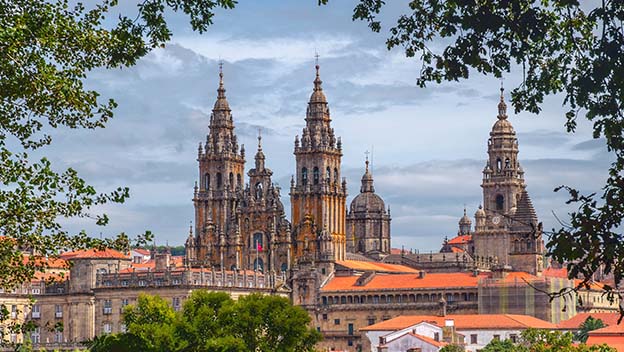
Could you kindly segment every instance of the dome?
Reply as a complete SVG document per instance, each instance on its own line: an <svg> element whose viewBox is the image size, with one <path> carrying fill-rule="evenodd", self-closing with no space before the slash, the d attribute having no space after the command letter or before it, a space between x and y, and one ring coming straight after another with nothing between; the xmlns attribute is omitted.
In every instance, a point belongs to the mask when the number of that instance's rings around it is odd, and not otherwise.
<svg viewBox="0 0 624 352"><path fill-rule="evenodd" d="M471 219L467 216L465 207L464 209L464 213L460 220L459 221L459 225L471 225L472 223Z"/></svg>
<svg viewBox="0 0 624 352"><path fill-rule="evenodd" d="M370 192L364 192L366 193L361 193L355 197L351 203L350 208L352 212L362 212L381 213L385 213L385 204L381 197L374 193Z"/></svg>
<svg viewBox="0 0 624 352"><path fill-rule="evenodd" d="M497 133L504 133L508 134L515 133L515 132L511 123L506 119L503 119L499 120L494 124L492 128L492 132Z"/></svg>
<svg viewBox="0 0 624 352"><path fill-rule="evenodd" d="M320 66L316 64L316 77L314 81L314 89L312 94L310 98L310 103L327 103L327 101L326 97L323 92L322 87L322 82L320 78L320 74L319 72Z"/></svg>

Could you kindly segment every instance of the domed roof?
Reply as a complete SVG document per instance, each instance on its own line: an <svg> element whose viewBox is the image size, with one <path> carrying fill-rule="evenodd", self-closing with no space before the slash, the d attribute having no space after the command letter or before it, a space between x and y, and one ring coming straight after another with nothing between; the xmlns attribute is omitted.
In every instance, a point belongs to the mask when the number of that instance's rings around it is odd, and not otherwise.
<svg viewBox="0 0 624 352"><path fill-rule="evenodd" d="M223 80L223 73L221 70L219 74L220 78L219 86L217 90L218 94L213 110L218 111L230 111L229 103L228 102L225 95L226 89L225 91Z"/></svg>
<svg viewBox="0 0 624 352"><path fill-rule="evenodd" d="M320 67L317 63L316 68L316 77L314 81L314 89L312 94L310 98L310 103L327 103L327 100L322 89L322 82L320 78L320 74L319 71Z"/></svg>
<svg viewBox="0 0 624 352"><path fill-rule="evenodd" d="M365 172L361 180L362 183L361 187L360 194L355 197L351 203L350 207L351 211L362 212L385 213L385 204L382 198L375 193L372 175L369 170L369 161L366 159L366 165Z"/></svg>
<svg viewBox="0 0 624 352"><path fill-rule="evenodd" d="M472 223L471 219L467 216L466 211L465 207L463 215L459 221L459 225L471 225Z"/></svg>

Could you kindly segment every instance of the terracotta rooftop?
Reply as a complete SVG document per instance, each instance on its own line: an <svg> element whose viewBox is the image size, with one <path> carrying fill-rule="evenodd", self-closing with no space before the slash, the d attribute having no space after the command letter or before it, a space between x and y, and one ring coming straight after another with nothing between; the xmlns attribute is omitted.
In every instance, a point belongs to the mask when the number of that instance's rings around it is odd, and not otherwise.
<svg viewBox="0 0 624 352"><path fill-rule="evenodd" d="M465 244L469 242L472 238L472 235L460 235L453 238L448 241L448 244Z"/></svg>
<svg viewBox="0 0 624 352"><path fill-rule="evenodd" d="M379 347L383 347L390 343L391 342L401 338L406 335L409 335L421 340L422 341L430 345L437 347L443 347L447 345L447 343L446 342L438 341L429 337L423 335L417 334L411 332L407 332L409 333L397 337L392 340L388 341L386 341L386 344L378 346Z"/></svg>
<svg viewBox="0 0 624 352"><path fill-rule="evenodd" d="M150 250L145 249L141 248L134 248L133 251L140 254L144 256L148 256L152 254L151 253Z"/></svg>
<svg viewBox="0 0 624 352"><path fill-rule="evenodd" d="M604 328L591 331L588 333L589 337L586 343L588 345L600 345L605 344L610 347L614 348L619 352L624 352L624 322L619 325L615 324Z"/></svg>
<svg viewBox="0 0 624 352"><path fill-rule="evenodd" d="M468 315L449 315L445 316L425 315L401 316L362 328L361 331L394 331L406 328L422 322L426 322L443 327L446 320L453 320L457 330L478 329L488 330L491 329L524 329L528 328L549 329L556 329L557 325L531 316L506 314L484 314L480 315L474 314Z"/></svg>
<svg viewBox="0 0 624 352"><path fill-rule="evenodd" d="M581 324L590 316L596 319L600 319L605 325L609 326L616 325L620 316L620 313L580 313L567 320L561 322L557 325L561 329L570 330L574 330L578 329ZM620 324L624 324L624 320L623 322Z"/></svg>
<svg viewBox="0 0 624 352"><path fill-rule="evenodd" d="M353 275L351 276L337 276L332 278L325 286L321 288L321 291L339 291L343 290L348 291L376 290L422 288L470 287L477 288L479 279L487 278L489 275L483 274L475 276L471 273L428 273L421 279L418 273L414 274L382 274L380 273L373 276L371 280L361 285L355 285L360 276Z"/></svg>
<svg viewBox="0 0 624 352"><path fill-rule="evenodd" d="M376 262L370 262L351 260L344 260L342 261L336 261L336 263L347 268L355 270L364 271L388 272L401 273L415 273L419 272L419 270L409 267L402 265L384 263Z"/></svg>
<svg viewBox="0 0 624 352"><path fill-rule="evenodd" d="M68 260L77 259L130 259L127 255L115 250L106 248L102 250L94 249L83 250L68 252L61 254L61 258Z"/></svg>

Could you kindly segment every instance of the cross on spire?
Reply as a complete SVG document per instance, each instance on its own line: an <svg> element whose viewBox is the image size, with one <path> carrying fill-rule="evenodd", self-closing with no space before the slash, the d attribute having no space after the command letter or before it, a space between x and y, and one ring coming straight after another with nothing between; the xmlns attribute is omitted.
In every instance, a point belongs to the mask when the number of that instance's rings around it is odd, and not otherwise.
<svg viewBox="0 0 624 352"><path fill-rule="evenodd" d="M315 51L315 56L314 54L315 60L315 65L317 65L318 67L319 63L319 58L320 56L316 50Z"/></svg>

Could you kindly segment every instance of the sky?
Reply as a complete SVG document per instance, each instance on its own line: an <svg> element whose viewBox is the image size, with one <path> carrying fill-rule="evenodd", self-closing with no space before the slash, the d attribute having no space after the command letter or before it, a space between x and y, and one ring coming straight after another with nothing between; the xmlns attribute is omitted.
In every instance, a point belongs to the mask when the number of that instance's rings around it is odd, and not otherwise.
<svg viewBox="0 0 624 352"><path fill-rule="evenodd" d="M343 142L342 175L347 177L349 197L347 203L359 192L366 151L370 151L376 191L392 210L392 246L437 251L445 237L454 237L465 206L471 217L481 202L481 171L485 165L488 134L496 119L500 80L475 74L459 82L432 84L423 89L415 86L421 62L406 57L400 48L388 51L385 44L391 22L408 9L404 1L391 1L381 13L382 33L372 33L364 23L350 20L356 1L331 1L325 6L318 6L316 0L297 1L241 1L234 10L217 10L213 25L202 35L192 31L183 15L172 14L168 17L174 35L167 47L153 51L131 68L90 72L86 87L97 90L106 98L114 98L119 105L106 128L93 131L59 129L53 132L53 144L47 151L57 167L71 167L103 193L124 185L130 188L131 198L124 204L101 207L92 212L106 212L112 220L103 229L87 219L69 219L62 221L72 232L84 229L93 235L111 236L123 231L132 236L150 229L156 236L157 244L181 245L188 235L189 223L194 217L193 187L198 175L197 146L208 134L209 114L216 98L219 59L223 61L224 81L239 140L247 146L247 170L252 166L258 128L262 130L264 151L275 182L282 186L283 202L289 210L288 186L295 169L293 141L304 125L305 111L314 81L314 55L318 53L324 90L330 106L333 127ZM567 134L561 95L547 98L539 115L509 112L519 140L519 159L524 168L528 192L546 230L559 226L554 214L564 221L571 208L565 205L566 195L552 190L563 183L588 192L597 192L606 178L610 158L602 140L592 140L590 123L581 119L577 133ZM503 77L507 93L521 83L521 73L516 69ZM132 4L124 3L121 11L136 11ZM439 51L443 43L435 42L432 48Z"/></svg>

